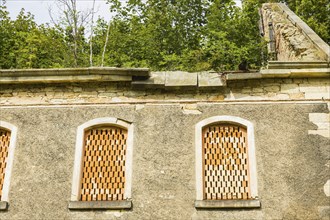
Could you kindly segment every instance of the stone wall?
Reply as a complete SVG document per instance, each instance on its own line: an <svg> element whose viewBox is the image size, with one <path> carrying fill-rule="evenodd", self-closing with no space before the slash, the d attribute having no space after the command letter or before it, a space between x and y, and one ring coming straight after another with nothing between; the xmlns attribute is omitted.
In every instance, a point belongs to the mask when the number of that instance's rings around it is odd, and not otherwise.
<svg viewBox="0 0 330 220"><path fill-rule="evenodd" d="M330 98L330 78L287 78L285 79L250 79L231 81L227 81L227 86L222 88L205 90L187 89L170 90L160 89L132 90L129 82L94 83L66 84L46 84L30 85L26 84L22 85L1 85L0 96L0 105L4 106L11 105L29 105L40 104L44 105L61 104L95 103L129 103L134 102L139 103L173 101L179 102L202 101L233 101L270 100L321 100Z"/></svg>
<svg viewBox="0 0 330 220"><path fill-rule="evenodd" d="M275 50L273 52L269 43L269 52L277 53L274 59L280 61L329 61L330 57L330 50L328 45L311 29L284 4L275 4L269 3L263 5L261 12L263 19L264 35L267 42L273 41L270 38L270 32L273 32L275 44Z"/></svg>

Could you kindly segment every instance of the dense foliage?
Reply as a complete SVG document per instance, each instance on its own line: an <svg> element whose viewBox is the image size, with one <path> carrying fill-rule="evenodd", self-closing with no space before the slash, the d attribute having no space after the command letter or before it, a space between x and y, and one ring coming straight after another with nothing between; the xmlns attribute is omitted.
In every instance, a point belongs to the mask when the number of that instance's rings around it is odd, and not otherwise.
<svg viewBox="0 0 330 220"><path fill-rule="evenodd" d="M63 34L58 29L49 27L43 25L39 26L34 22L34 17L29 13L26 14L23 9L17 17L16 20L10 20L8 13L3 7L0 11L1 20L0 23L0 68L43 68L67 66L71 64L66 64L66 59L70 57L66 52Z"/></svg>
<svg viewBox="0 0 330 220"><path fill-rule="evenodd" d="M239 64L244 61L248 62L252 68L260 66L262 61L261 52L262 40L258 34L258 7L245 7L243 10L235 5L233 0L215 0L211 1L199 0L148 0L145 5L142 0L131 0L124 7L120 1L112 1L111 8L116 14L110 24L109 41L107 45L105 65L114 66L148 67L159 70L180 70L197 71L214 69L219 70L237 69ZM101 34L96 34L95 48L99 48L106 31L105 21L98 20L98 30ZM100 65L100 58L95 62ZM95 58L99 54L96 50Z"/></svg>
<svg viewBox="0 0 330 220"><path fill-rule="evenodd" d="M0 5L0 68L44 68L67 67L81 67L90 65L89 58L91 52L93 66L142 67L148 67L154 70L185 70L189 71L216 70L235 70L241 62L247 62L250 68L257 68L261 66L264 60L264 43L259 35L258 24L258 8L264 0L244 0L242 8L237 7L233 0L127 0L125 4L120 0L108 0L110 10L114 15L109 23L100 18L94 23L93 38L86 37L85 30L91 28L80 25L70 25L70 20L75 21L75 17L63 21L54 26L36 24L33 15L26 13L22 10L15 20L11 20L5 7ZM326 0L286 0L290 7L303 18L329 43L329 7L320 7L328 4ZM74 10L70 12L62 11L66 15L70 14L74 16L80 14Z"/></svg>

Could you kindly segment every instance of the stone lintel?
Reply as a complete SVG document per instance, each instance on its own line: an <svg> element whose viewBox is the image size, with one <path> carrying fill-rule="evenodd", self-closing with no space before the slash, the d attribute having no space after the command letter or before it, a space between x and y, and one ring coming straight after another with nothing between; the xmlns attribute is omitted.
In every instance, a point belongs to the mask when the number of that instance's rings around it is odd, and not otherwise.
<svg viewBox="0 0 330 220"><path fill-rule="evenodd" d="M26 84L33 83L69 83L90 82L97 82L118 81L132 81L132 76L124 75L70 75L65 76L61 75L59 76L24 76L0 77L0 85L3 84L21 84L28 83Z"/></svg>
<svg viewBox="0 0 330 220"><path fill-rule="evenodd" d="M197 73L182 72L178 71L173 71L175 72L166 72L165 83L165 87L172 87L176 88L185 87L197 87L198 83L197 82Z"/></svg>
<svg viewBox="0 0 330 220"><path fill-rule="evenodd" d="M94 209L112 210L131 209L132 207L132 201L122 200L124 201L70 201L68 207L71 210L96 210Z"/></svg>
<svg viewBox="0 0 330 220"><path fill-rule="evenodd" d="M328 62L324 62L320 61L321 62L313 61L295 61L297 62L292 61L288 62L280 61L268 61L268 64L267 69L301 69L320 68L329 68L330 66L330 65Z"/></svg>
<svg viewBox="0 0 330 220"><path fill-rule="evenodd" d="M265 69L260 71L262 79L263 78L288 78L290 76L291 72L291 70L287 69Z"/></svg>
<svg viewBox="0 0 330 220"><path fill-rule="evenodd" d="M261 204L259 200L257 199L253 199L255 200L196 200L195 203L195 208L202 209L212 209L231 208L257 208L261 207Z"/></svg>
<svg viewBox="0 0 330 220"><path fill-rule="evenodd" d="M330 67L315 68L320 65L324 66L327 62L270 62L270 66L275 65L277 68L263 69L259 72L233 73L197 72L192 73L175 71L177 72L151 72L150 77L146 76L138 76L103 74L95 74L79 75L75 74L67 75L20 75L22 72L16 75L14 71L10 76L3 76L1 73L9 73L5 70L0 70L0 85L3 84L14 84L63 83L75 83L98 82L118 82L122 81L131 82L132 88L135 89L164 89L168 90L185 89L215 89L227 86L226 85L226 81L236 81L252 79L277 78L322 78L330 77ZM300 68L299 65L305 66L305 68ZM283 66L280 70L279 66ZM222 79L224 75L226 79ZM311 68L306 68L308 66ZM15 70L7 70L11 71Z"/></svg>
<svg viewBox="0 0 330 220"><path fill-rule="evenodd" d="M262 78L301 78L305 77L310 78L325 77L329 77L330 75L330 68L313 68L311 69L269 69L261 70L260 72L262 76Z"/></svg>
<svg viewBox="0 0 330 220"><path fill-rule="evenodd" d="M0 211L4 211L8 209L8 202L4 201L0 201Z"/></svg>
<svg viewBox="0 0 330 220"><path fill-rule="evenodd" d="M226 75L226 80L231 81L239 80L252 79L258 79L262 78L261 74L259 72L255 72L253 73L230 73Z"/></svg>
<svg viewBox="0 0 330 220"><path fill-rule="evenodd" d="M133 89L143 89L154 88L158 88L156 84L155 85L152 79L146 79L148 80L144 80L132 81L131 84ZM164 86L160 87L161 88L165 86L163 85Z"/></svg>
<svg viewBox="0 0 330 220"><path fill-rule="evenodd" d="M12 69L0 70L0 77L18 77L25 76L23 77L34 76L73 76L78 75L76 76L87 75L107 75L130 76L150 76L150 71L146 68L127 68L105 67L89 67L87 68L68 68L46 69Z"/></svg>
<svg viewBox="0 0 330 220"><path fill-rule="evenodd" d="M165 86L165 81L166 73L164 72L152 72L150 78L146 80L132 81L132 87L136 89L154 88L164 88Z"/></svg>
<svg viewBox="0 0 330 220"><path fill-rule="evenodd" d="M206 72L199 72L197 78L198 76L198 87L203 88L207 87L208 88L212 88L221 87L225 86L225 82L222 79L222 75L218 73Z"/></svg>
<svg viewBox="0 0 330 220"><path fill-rule="evenodd" d="M293 78L300 78L305 77L309 78L318 77L330 77L330 68L318 68L316 69L292 69L291 72L290 77Z"/></svg>

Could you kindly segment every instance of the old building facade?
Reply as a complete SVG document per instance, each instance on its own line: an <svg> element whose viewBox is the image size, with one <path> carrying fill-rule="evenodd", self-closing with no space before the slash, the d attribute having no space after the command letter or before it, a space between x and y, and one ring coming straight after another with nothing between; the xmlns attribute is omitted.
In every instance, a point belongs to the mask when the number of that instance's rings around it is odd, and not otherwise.
<svg viewBox="0 0 330 220"><path fill-rule="evenodd" d="M264 23L272 22L276 60L268 62L268 67L257 72L231 73L202 72L198 73L174 72L151 72L147 69L96 68L37 70L0 70L0 101L1 185L0 219L326 219L330 217L330 114L330 88L329 47L283 4L266 4L262 10ZM305 37L300 45L309 45L298 53L292 45ZM269 36L268 25L264 25L265 37ZM284 16L286 23L281 23Z"/></svg>

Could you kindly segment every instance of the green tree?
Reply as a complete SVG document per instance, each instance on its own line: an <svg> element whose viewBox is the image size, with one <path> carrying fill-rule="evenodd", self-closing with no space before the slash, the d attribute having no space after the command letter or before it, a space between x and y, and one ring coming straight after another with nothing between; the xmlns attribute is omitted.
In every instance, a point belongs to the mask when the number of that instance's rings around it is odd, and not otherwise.
<svg viewBox="0 0 330 220"><path fill-rule="evenodd" d="M65 42L68 48L72 55L70 58L71 66L76 67L89 65L88 55L90 48L88 48L88 43L85 38L85 30L89 24L91 15L93 15L93 10L81 11L77 10L77 0L56 0L58 7L60 15L60 20L56 21L52 19L54 24L60 31L64 33L65 38ZM52 9L50 9L50 15L52 18Z"/></svg>
<svg viewBox="0 0 330 220"><path fill-rule="evenodd" d="M137 0L130 0L125 7L118 1L112 1L112 8L117 14L111 23L110 40L107 50L110 56L106 61L121 66L147 66L157 70L178 69L182 69L182 59L189 51L198 49L203 35L202 31L205 24L206 4L201 0L183 0L179 1L169 0L149 0L145 2Z"/></svg>
<svg viewBox="0 0 330 220"><path fill-rule="evenodd" d="M110 24L109 42L107 46L107 65L142 67L146 66L156 70L181 70L196 71L214 69L220 70L229 69L237 69L239 64L243 61L247 61L253 66L261 66L261 39L258 35L258 14L257 9L242 10L235 5L234 1L230 0L221 1L217 0L210 1L200 0L149 0L145 2L137 0L130 0L124 7L120 1L112 1L112 8L117 14Z"/></svg>
<svg viewBox="0 0 330 220"><path fill-rule="evenodd" d="M35 23L34 18L30 13L25 13L23 8L15 20L11 20L5 7L2 7L0 11L1 15L0 26L0 68L41 68L60 67L64 66L66 48L65 48L63 40L63 35L55 29L44 25L39 26Z"/></svg>
<svg viewBox="0 0 330 220"><path fill-rule="evenodd" d="M261 53L263 46L262 40L258 34L258 7L254 7L245 1L245 7L242 9L236 6L233 0L216 0L209 6L209 13L207 17L206 34L204 50L205 61L207 61L212 69L219 70L230 70L237 69L240 63L246 62L253 68L259 67L261 65L262 61Z"/></svg>
<svg viewBox="0 0 330 220"><path fill-rule="evenodd" d="M14 36L13 23L10 18L9 16L9 12L7 11L5 6L0 6L0 68L11 68L13 63L15 63L15 55L11 52L13 47L15 44Z"/></svg>
<svg viewBox="0 0 330 220"><path fill-rule="evenodd" d="M295 12L327 43L330 44L330 2L327 0L300 0L295 2L295 4L289 2L294 2L292 1L288 2L290 7L292 7Z"/></svg>

